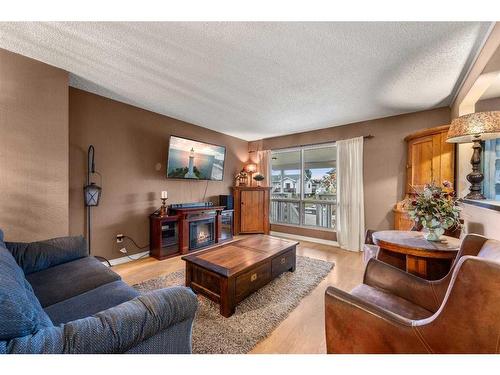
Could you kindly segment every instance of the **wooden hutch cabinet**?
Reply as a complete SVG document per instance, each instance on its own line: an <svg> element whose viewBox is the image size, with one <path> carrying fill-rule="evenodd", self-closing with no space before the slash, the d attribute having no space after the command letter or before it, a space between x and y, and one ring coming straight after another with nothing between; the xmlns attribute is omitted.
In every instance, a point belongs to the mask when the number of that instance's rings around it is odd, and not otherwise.
<svg viewBox="0 0 500 375"><path fill-rule="evenodd" d="M421 189L424 185L433 181L437 184L441 184L445 179L454 184L455 154L455 144L446 142L449 125L424 130L406 137L405 140L408 144L407 163L407 174L406 193L409 194L413 192L412 186Z"/></svg>
<svg viewBox="0 0 500 375"><path fill-rule="evenodd" d="M454 186L455 180L455 144L450 143L446 143L446 139L449 125L423 130L410 135L404 139L407 143L406 185L405 190L406 197L413 193L415 188L420 190L425 184L433 182L440 184L445 180L450 181ZM402 202L398 202L394 209L394 223L395 229L402 230L408 230L412 228L413 223L402 206Z"/></svg>
<svg viewBox="0 0 500 375"><path fill-rule="evenodd" d="M270 187L255 187L240 186L236 187L233 187L234 209L234 235L260 233L269 234L270 227L269 218Z"/></svg>

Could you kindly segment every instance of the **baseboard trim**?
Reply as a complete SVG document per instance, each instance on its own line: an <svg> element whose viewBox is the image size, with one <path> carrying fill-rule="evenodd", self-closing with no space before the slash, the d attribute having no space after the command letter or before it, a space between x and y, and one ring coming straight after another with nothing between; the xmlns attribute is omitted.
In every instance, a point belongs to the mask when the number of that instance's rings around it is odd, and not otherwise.
<svg viewBox="0 0 500 375"><path fill-rule="evenodd" d="M329 241L337 241L337 233L333 230L324 228L304 226L288 224L277 224L275 223L270 225L270 231L273 231L283 233L287 233L300 236L316 238Z"/></svg>
<svg viewBox="0 0 500 375"><path fill-rule="evenodd" d="M332 246L339 247L338 241L334 241L315 238L297 235L287 233L283 232L271 231L270 234L273 235L284 237L297 240L301 240L311 242L323 244Z"/></svg>
<svg viewBox="0 0 500 375"><path fill-rule="evenodd" d="M150 253L149 249L148 251L137 253L131 255L129 255L135 259L130 259L129 257L125 256L122 257L109 260L110 264L113 266L137 260L142 257L145 257L145 255ZM234 242L242 238L240 235L239 237L235 237L230 240L225 241L221 243L216 243L210 246L193 251L190 251L189 254L192 254L198 252L207 250L216 247L220 245L228 244L232 242ZM107 265L107 263L103 261L103 264ZM184 254L180 254L176 256L181 256Z"/></svg>
<svg viewBox="0 0 500 375"><path fill-rule="evenodd" d="M141 257L145 257L145 255L149 255L149 251L145 251L143 252L142 252L130 255L130 256L135 259L132 259L126 256L109 260L110 264L113 266L117 265L122 264L136 260ZM106 263L104 262L103 262L104 264Z"/></svg>

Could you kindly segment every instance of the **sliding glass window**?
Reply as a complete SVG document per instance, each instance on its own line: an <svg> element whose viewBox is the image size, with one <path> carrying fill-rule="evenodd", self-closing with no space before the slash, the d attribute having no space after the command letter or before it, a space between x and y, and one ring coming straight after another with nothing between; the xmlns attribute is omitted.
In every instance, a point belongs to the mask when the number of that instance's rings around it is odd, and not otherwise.
<svg viewBox="0 0 500 375"><path fill-rule="evenodd" d="M270 217L271 223L309 227L314 227L329 230L335 230L336 192L336 148L334 144L310 146L286 150L273 151L271 160L272 182Z"/></svg>

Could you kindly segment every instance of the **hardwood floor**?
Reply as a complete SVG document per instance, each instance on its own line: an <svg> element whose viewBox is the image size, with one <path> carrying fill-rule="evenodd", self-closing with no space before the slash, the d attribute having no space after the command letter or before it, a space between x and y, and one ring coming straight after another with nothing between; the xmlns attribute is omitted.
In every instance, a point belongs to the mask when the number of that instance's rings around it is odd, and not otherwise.
<svg viewBox="0 0 500 375"><path fill-rule="evenodd" d="M288 353L313 354L326 352L324 330L324 293L327 286L332 285L344 290L350 290L362 281L364 267L361 253L349 252L336 247L304 241L300 241L296 254L334 262L335 266L329 274L309 295L304 298L296 309L275 329L271 335L256 346L250 353ZM160 261L150 257L116 266L112 268L122 276L123 280L131 285L146 280L171 273L184 268L184 262L178 257Z"/></svg>

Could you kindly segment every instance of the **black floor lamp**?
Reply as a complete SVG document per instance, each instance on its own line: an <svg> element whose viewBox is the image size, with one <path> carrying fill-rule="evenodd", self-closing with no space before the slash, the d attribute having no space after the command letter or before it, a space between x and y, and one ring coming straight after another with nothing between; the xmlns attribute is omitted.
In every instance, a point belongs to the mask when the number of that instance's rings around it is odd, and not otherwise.
<svg viewBox="0 0 500 375"><path fill-rule="evenodd" d="M84 187L84 202L87 209L87 224L88 242L88 246L89 256L91 253L91 238L92 240L91 231L91 222L92 214L91 216L92 207L98 206L100 198L102 194L102 188L95 183L91 181L91 175L96 174L100 176L102 181L102 177L99 173L95 171L95 165L94 158L95 150L93 145L90 145L88 149L87 158L87 173L86 184ZM105 262L111 267L109 260L103 257L99 256L94 257L100 260Z"/></svg>

